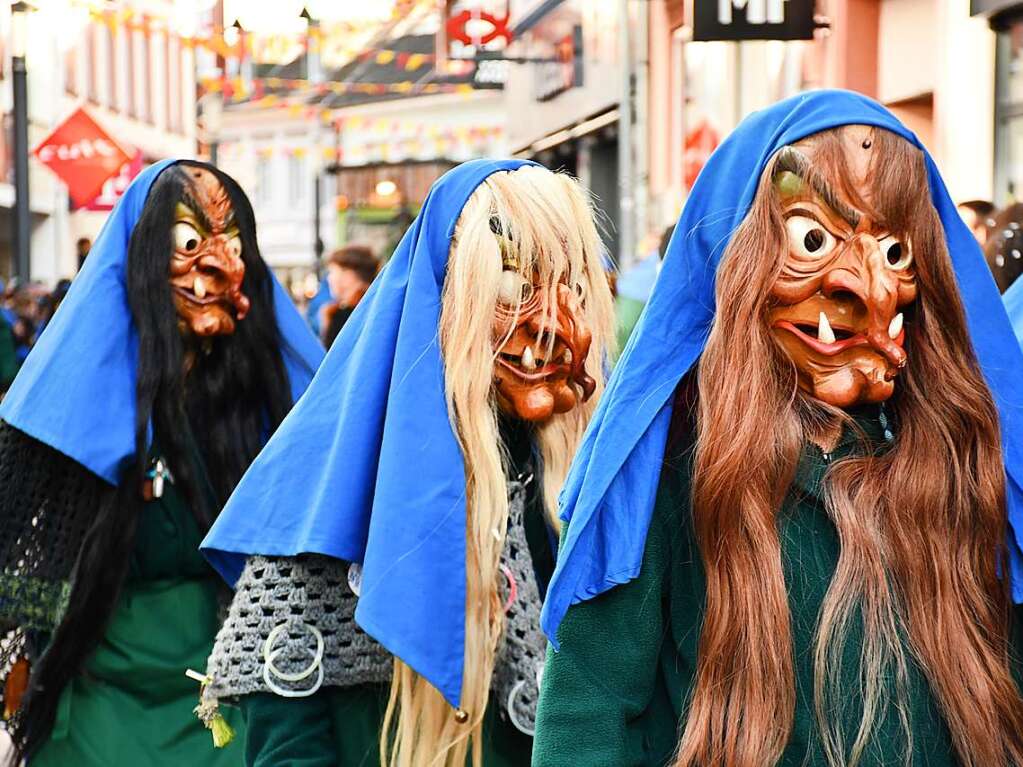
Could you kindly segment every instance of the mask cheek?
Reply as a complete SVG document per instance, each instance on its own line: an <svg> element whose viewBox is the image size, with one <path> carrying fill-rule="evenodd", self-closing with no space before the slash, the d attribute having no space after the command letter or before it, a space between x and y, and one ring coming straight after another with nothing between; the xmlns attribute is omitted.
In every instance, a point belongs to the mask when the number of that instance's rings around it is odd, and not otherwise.
<svg viewBox="0 0 1023 767"><path fill-rule="evenodd" d="M795 278L783 274L778 277L770 292L776 302L786 305L792 305L807 299L819 291L822 283L822 275L816 274Z"/></svg>

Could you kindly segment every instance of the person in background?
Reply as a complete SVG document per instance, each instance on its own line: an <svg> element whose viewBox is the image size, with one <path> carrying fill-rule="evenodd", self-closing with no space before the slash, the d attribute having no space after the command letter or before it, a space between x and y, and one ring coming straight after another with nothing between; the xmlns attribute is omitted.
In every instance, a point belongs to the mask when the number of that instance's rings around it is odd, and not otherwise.
<svg viewBox="0 0 1023 767"><path fill-rule="evenodd" d="M320 324L322 339L325 347L329 348L360 300L365 295L378 271L378 262L370 248L359 245L350 245L334 251L330 256L328 262L327 279L331 296L333 300L322 308Z"/></svg>
<svg viewBox="0 0 1023 767"><path fill-rule="evenodd" d="M994 212L988 217L987 222L989 232L983 245L984 256L1000 292L1004 294L1023 271L1023 207L1023 203L1014 203L999 211Z"/></svg>
<svg viewBox="0 0 1023 767"><path fill-rule="evenodd" d="M618 349L623 349L640 317L658 274L676 225L672 224L663 230L660 236L658 246L655 252L651 252L626 272L620 275L618 280L615 307L616 317L616 332Z"/></svg>
<svg viewBox="0 0 1023 767"><path fill-rule="evenodd" d="M85 260L88 255L92 245L91 239L87 237L81 237L76 241L77 258L78 270L80 271L84 265Z"/></svg>
<svg viewBox="0 0 1023 767"><path fill-rule="evenodd" d="M20 367L20 362L17 355L12 328L4 316L0 313L0 398L7 391L14 379Z"/></svg>
<svg viewBox="0 0 1023 767"><path fill-rule="evenodd" d="M981 245L985 245L988 233L988 228L992 226L991 219L996 209L992 202L977 199L962 202L957 205L957 209L961 217L970 229L974 236Z"/></svg>

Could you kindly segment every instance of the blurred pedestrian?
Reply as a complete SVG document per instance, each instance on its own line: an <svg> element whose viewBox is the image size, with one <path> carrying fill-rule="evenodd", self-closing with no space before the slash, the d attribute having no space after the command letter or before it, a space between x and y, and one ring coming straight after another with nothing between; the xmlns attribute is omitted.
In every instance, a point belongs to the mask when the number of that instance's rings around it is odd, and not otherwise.
<svg viewBox="0 0 1023 767"><path fill-rule="evenodd" d="M369 288L379 269L379 264L369 247L358 245L350 245L334 251L329 258L327 268L327 279L332 301L321 308L321 337L325 347L329 348L358 304Z"/></svg>
<svg viewBox="0 0 1023 767"><path fill-rule="evenodd" d="M77 267L79 271L81 270L92 246L92 242L90 238L86 237L81 237L76 241L77 259Z"/></svg>
<svg viewBox="0 0 1023 767"><path fill-rule="evenodd" d="M0 313L0 398L7 391L14 379L20 367L20 362L17 355L12 328L4 316Z"/></svg>
<svg viewBox="0 0 1023 767"><path fill-rule="evenodd" d="M976 199L960 202L957 206L960 216L971 230L977 240L982 246L985 244L989 228L991 224L990 220L996 209L995 205L989 201Z"/></svg>
<svg viewBox="0 0 1023 767"><path fill-rule="evenodd" d="M1004 294L1023 271L1023 207L1023 203L1014 203L991 215L988 220L988 233L984 247L984 255L1000 292Z"/></svg>

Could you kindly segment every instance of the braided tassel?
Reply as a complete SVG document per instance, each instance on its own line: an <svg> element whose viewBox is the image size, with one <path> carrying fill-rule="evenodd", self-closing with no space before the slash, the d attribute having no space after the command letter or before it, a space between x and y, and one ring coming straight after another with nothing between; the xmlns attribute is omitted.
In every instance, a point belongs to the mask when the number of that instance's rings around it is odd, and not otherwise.
<svg viewBox="0 0 1023 767"><path fill-rule="evenodd" d="M200 694L200 702L193 711L206 728L211 731L214 748L223 748L230 744L235 738L235 732L227 722L219 710L219 702L214 698L207 698L206 693L207 688L212 682L212 678L189 669L185 674L201 683Z"/></svg>

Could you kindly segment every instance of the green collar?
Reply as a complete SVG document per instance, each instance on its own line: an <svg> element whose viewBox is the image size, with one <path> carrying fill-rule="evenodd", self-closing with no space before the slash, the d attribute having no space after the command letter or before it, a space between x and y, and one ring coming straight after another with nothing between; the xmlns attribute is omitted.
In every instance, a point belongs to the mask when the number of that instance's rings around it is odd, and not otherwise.
<svg viewBox="0 0 1023 767"><path fill-rule="evenodd" d="M894 436L894 426L880 406L865 406L848 412L853 419L853 424L847 425L834 449L826 454L815 444L808 442L804 445L795 474L794 485L806 494L821 498L824 477L831 464L844 458L870 453L879 454L885 451Z"/></svg>

